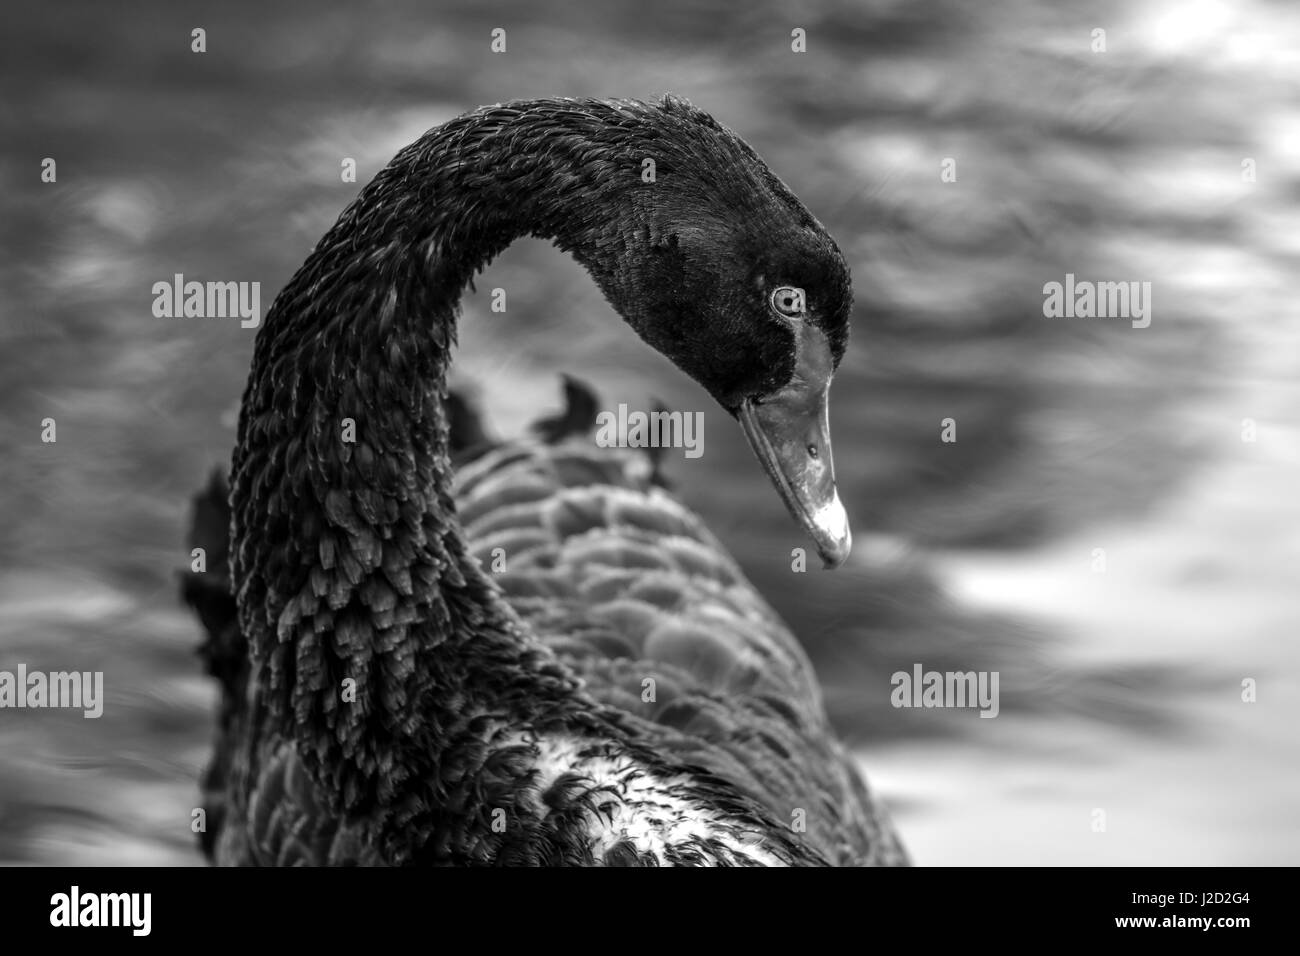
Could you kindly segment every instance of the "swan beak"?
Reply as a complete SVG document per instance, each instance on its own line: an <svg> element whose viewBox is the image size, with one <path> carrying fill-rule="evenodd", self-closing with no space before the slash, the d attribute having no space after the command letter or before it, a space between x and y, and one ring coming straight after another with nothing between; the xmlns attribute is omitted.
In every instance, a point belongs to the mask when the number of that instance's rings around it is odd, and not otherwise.
<svg viewBox="0 0 1300 956"><path fill-rule="evenodd" d="M851 551L851 533L847 515L836 490L828 416L829 371L831 367L829 350L801 347L792 382L781 390L760 400L744 400L737 416L750 445L789 510L815 542L826 569L842 566Z"/></svg>

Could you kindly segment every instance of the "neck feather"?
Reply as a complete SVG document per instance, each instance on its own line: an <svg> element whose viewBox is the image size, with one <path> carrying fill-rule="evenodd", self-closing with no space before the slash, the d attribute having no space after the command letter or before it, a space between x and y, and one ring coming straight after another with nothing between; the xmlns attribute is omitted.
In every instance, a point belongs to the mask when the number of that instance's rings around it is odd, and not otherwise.
<svg viewBox="0 0 1300 956"><path fill-rule="evenodd" d="M443 399L460 293L473 274L521 234L552 238L592 265L600 259L600 232L615 225L587 218L618 173L618 157L600 138L609 125L587 105L547 103L485 109L434 130L399 154L347 209L271 306L259 336L243 405L232 475L234 583L266 721L282 726L324 785L355 809L392 800L412 778L452 772L438 764L454 741L489 737L493 725L558 721L580 707L575 684L523 630L472 558L454 519ZM635 156L627 155L628 174L635 181Z"/></svg>

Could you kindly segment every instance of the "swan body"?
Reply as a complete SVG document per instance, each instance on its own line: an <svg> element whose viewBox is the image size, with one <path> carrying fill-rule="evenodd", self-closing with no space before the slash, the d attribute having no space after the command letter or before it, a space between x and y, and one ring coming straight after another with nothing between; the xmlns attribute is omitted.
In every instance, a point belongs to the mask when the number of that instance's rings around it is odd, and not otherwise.
<svg viewBox="0 0 1300 956"><path fill-rule="evenodd" d="M798 643L701 521L671 497L633 452L597 448L575 426L594 404L541 424L538 440L493 443L448 400L445 382L459 293L474 273L518 235L549 236L584 264L622 316L740 420L782 495L832 564L847 554L847 530L824 518L835 497L825 419L825 388L845 345L850 292L841 256L820 225L737 137L679 99L653 103L545 100L483 108L436 129L399 154L342 215L273 304L258 335L230 478L230 539L218 530L226 492L218 479L200 498L193 536L230 560L184 586L208 633L204 658L224 689L215 756L205 778L211 857L225 864L654 865L811 865L903 862L898 840L827 723L814 674ZM793 318L771 314L771 285L809 289L806 311ZM643 189L639 163L648 150L658 157L660 189ZM456 455L455 432L474 436L472 453Z"/></svg>

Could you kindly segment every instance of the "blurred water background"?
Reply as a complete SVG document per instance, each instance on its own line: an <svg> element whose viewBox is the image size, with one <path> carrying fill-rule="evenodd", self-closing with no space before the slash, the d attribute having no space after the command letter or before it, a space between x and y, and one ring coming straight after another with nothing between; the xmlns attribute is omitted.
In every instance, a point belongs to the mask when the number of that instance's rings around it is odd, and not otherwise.
<svg viewBox="0 0 1300 956"><path fill-rule="evenodd" d="M465 303L457 377L477 393L500 434L512 434L558 400L558 370L591 380L608 407L648 408L652 398L707 413L703 458L669 457L669 473L809 646L833 711L921 864L1300 863L1300 649L1300 427L1300 314L1290 282L1300 259L1300 8L1286 0L1073 3L864 0L563 4L392 1L363 10L310 3L106 4L80 0L11 10L0 43L0 506L0 668L104 670L108 704L99 721L57 711L0 711L0 863L199 863L189 825L216 700L193 655L199 632L175 600L189 496L227 455L254 334L235 321L154 319L151 285L172 278L262 282L263 309L345 204L396 150L430 127L479 104L535 95L685 96L742 134L833 231L851 263L858 298L851 349L832 391L836 465L858 544L849 568L790 577L790 548L805 545L725 414L617 320L580 268L542 242L519 242L489 268ZM889 674L913 667L1000 672L1001 716L889 707ZM1042 317L1042 285L1065 277L1153 282L1153 323ZM508 313L489 311L491 288L508 290ZM357 159L358 184L340 182L342 158ZM42 158L57 159L58 183L40 183ZM492 28L507 29L507 53L488 51ZM956 419L958 442L939 442L940 420ZM40 442L42 418L57 419L57 444ZM190 52L192 28L207 29L207 53ZM790 52L792 28L807 30L807 53ZM957 182L939 182L944 157L957 159ZM1244 678L1258 681L1258 703L1240 701ZM1093 29L1106 29L1106 53L1092 52ZM1257 182L1243 181L1242 159L1256 161ZM1257 423L1257 441L1242 441L1243 418Z"/></svg>

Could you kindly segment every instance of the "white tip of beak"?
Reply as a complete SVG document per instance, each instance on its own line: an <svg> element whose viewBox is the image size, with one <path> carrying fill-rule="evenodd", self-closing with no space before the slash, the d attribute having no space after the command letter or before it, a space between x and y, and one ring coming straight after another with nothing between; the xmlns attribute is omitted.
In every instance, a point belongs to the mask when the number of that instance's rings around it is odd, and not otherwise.
<svg viewBox="0 0 1300 956"><path fill-rule="evenodd" d="M843 564L851 551L852 539L850 526L847 513L836 491L834 491L830 500L817 509L809 518L817 531L814 536L826 568L836 568Z"/></svg>

